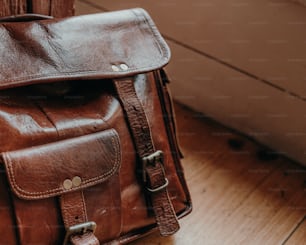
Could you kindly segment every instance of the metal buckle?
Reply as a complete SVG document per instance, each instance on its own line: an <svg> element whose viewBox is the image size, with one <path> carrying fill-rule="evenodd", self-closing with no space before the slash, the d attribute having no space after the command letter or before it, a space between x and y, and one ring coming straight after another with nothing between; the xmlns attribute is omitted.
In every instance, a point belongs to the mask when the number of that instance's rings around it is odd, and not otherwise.
<svg viewBox="0 0 306 245"><path fill-rule="evenodd" d="M94 233L96 228L96 223L91 221L92 222L87 222L79 224L72 226L71 226L66 230L66 234L64 240L63 245L67 245L69 241L70 236L78 234L84 234L89 231Z"/></svg>
<svg viewBox="0 0 306 245"><path fill-rule="evenodd" d="M168 179L166 177L165 179L165 184L162 185L153 189L152 189L148 187L145 188L150 192L154 192L152 193L160 191L167 187L169 183Z"/></svg>
<svg viewBox="0 0 306 245"><path fill-rule="evenodd" d="M146 176L145 167L149 164L153 164L157 161L160 161L162 164L164 160L163 151L159 150L157 150L157 151L153 153L148 156L142 158L142 162L143 180L146 184L147 180L146 182Z"/></svg>
<svg viewBox="0 0 306 245"><path fill-rule="evenodd" d="M158 161L163 164L164 160L164 155L163 151L159 150L150 155L145 157L144 156L142 160L143 166L143 180L146 184L147 180L146 173L145 169L148 164L152 164L152 165L157 161ZM168 179L166 177L165 179L165 183L162 185L153 189L148 187L145 188L150 192L157 192L167 187L169 183ZM164 169L163 170L164 172Z"/></svg>

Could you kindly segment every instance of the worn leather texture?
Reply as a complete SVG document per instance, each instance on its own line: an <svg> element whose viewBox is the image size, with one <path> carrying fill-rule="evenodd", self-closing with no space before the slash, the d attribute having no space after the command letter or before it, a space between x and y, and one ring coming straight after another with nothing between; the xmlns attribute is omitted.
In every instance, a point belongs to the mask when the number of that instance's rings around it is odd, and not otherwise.
<svg viewBox="0 0 306 245"><path fill-rule="evenodd" d="M0 87L5 88L44 82L69 80L83 78L96 78L121 77L145 72L159 68L168 63L170 56L170 51L146 12L139 9L73 17L62 20L52 19L32 22L4 23L0 25L1 46L0 51L1 60L0 73ZM121 69L114 71L111 66L121 64L128 64L128 70Z"/></svg>
<svg viewBox="0 0 306 245"><path fill-rule="evenodd" d="M177 142L173 111L167 87L168 80L162 68L169 62L170 50L147 13L140 9L74 17L64 19L32 20L24 22L0 22L0 56L2 60L0 68L0 139L3 143L0 147L1 156L0 189L0 232L0 244L36 244L61 244L69 227L88 222L95 222L97 226L95 231L88 230L82 234L75 234L68 238L71 244L125 244L161 227L166 236L176 230L176 218L182 217L191 211L191 201L180 160L180 154ZM136 108L136 113L130 116L125 112L130 110L118 88L126 82L133 91L131 104L136 100L142 112L133 103L131 108ZM145 172L149 183L144 182L143 177L144 172L142 158L158 150L163 151L163 161L149 166ZM147 130L143 128L143 135L150 133L138 142L133 127L142 127L141 118L145 118ZM170 184L159 193L150 194L146 187L157 188L166 180ZM146 147L139 151L139 144L147 145L148 140L153 147L150 151Z"/></svg>

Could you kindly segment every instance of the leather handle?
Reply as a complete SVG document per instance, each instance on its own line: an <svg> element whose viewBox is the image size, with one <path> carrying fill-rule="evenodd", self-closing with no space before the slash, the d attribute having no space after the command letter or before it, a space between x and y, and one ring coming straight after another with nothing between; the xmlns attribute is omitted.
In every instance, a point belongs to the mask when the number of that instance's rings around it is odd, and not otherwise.
<svg viewBox="0 0 306 245"><path fill-rule="evenodd" d="M23 22L39 20L52 19L54 18L51 16L44 15L38 14L22 14L20 15L15 15L3 17L0 18L0 22Z"/></svg>

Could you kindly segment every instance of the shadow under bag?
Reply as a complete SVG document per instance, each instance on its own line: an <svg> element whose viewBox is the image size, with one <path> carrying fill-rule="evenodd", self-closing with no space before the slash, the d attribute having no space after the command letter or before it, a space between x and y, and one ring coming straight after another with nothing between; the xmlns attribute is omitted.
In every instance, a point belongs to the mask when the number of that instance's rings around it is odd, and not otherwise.
<svg viewBox="0 0 306 245"><path fill-rule="evenodd" d="M142 8L60 19L45 19L41 16L11 17L0 22L0 139L1 143L0 210L0 244L38 244L92 244L125 244L155 230L164 236L171 235L179 229L178 219L191 212L191 202L180 161L171 102L167 89L168 78L162 68L169 62L170 50L148 15Z"/></svg>

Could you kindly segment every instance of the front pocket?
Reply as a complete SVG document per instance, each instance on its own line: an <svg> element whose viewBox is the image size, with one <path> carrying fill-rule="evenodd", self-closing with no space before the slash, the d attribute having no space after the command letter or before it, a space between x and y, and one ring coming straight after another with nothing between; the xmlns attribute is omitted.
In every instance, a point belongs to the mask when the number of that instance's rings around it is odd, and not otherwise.
<svg viewBox="0 0 306 245"><path fill-rule="evenodd" d="M2 157L5 167L9 184L12 190L17 224L21 244L57 244L61 242L64 234L61 213L59 209L58 198L69 193L80 191L84 194L88 220L97 223L96 236L102 241L119 234L121 229L121 215L120 208L111 208L121 206L119 172L121 164L121 153L119 136L113 128L101 132L20 150L2 153ZM113 222L109 223L110 214Z"/></svg>

